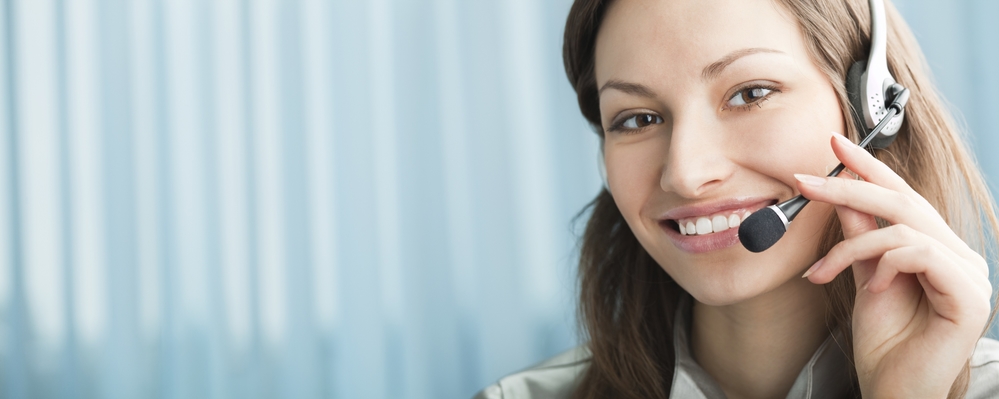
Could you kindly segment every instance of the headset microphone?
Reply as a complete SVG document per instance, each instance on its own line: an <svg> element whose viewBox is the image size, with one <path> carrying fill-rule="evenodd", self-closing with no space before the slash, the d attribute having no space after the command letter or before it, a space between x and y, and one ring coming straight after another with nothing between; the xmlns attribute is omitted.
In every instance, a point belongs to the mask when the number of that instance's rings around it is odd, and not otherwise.
<svg viewBox="0 0 999 399"><path fill-rule="evenodd" d="M759 253L771 247L783 236L789 224L810 200L800 195L777 205L772 205L762 209L749 216L739 227L738 236L744 247L752 252ZM909 97L909 90L896 83L889 88L889 95L893 98L884 118L858 146L865 147L877 137L885 127L891 124L894 116L902 113ZM827 177L833 177L838 175L845 167L841 162Z"/></svg>

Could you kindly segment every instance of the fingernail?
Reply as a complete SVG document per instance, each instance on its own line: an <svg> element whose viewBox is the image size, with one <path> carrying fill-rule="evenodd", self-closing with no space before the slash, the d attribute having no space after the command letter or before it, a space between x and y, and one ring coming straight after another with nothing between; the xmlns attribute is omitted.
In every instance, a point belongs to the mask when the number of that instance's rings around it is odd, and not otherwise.
<svg viewBox="0 0 999 399"><path fill-rule="evenodd" d="M868 288L870 285L872 279L870 279L866 282L864 284L861 288L861 290L864 290L869 291Z"/></svg>
<svg viewBox="0 0 999 399"><path fill-rule="evenodd" d="M828 178L824 178L816 176L804 174L793 174L796 179L804 184L811 186L821 186L825 184Z"/></svg>
<svg viewBox="0 0 999 399"><path fill-rule="evenodd" d="M852 142L844 136L834 132L833 136L836 140L840 141L842 144L847 145L854 145L854 143Z"/></svg>
<svg viewBox="0 0 999 399"><path fill-rule="evenodd" d="M806 278L814 272L821 267L824 262L824 257L813 264L802 276L802 278Z"/></svg>

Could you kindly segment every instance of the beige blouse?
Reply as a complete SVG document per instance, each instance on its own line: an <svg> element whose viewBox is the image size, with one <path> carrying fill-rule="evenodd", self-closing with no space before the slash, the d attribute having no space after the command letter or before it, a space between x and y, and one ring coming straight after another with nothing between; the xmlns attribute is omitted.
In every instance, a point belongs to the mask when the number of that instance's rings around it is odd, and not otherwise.
<svg viewBox="0 0 999 399"><path fill-rule="evenodd" d="M581 345L544 361L537 365L502 378L496 383L485 388L476 395L474 399L511 399L568 398L589 364L591 355L585 345ZM836 344L837 340L831 335L817 350L799 374L785 398L818 399L850 397L849 360ZM725 394L713 379L694 360L689 351L688 337L691 302L689 296L681 300L674 327L674 346L676 350L676 361L670 398L725 398ZM979 342L972 358L971 380L966 398L999 398L999 341L983 337Z"/></svg>

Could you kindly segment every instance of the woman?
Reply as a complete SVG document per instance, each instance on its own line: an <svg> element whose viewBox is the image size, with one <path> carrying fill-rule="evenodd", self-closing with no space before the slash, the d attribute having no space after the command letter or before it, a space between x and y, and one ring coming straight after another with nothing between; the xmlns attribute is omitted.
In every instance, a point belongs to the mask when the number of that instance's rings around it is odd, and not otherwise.
<svg viewBox="0 0 999 399"><path fill-rule="evenodd" d="M576 0L566 25L564 61L583 113L602 137L607 186L595 200L582 247L580 316L588 344L503 379L479 393L483 398L848 397L994 397L999 394L999 343L982 337L993 313L985 250L994 247L983 232L999 228L988 191L956 127L934 91L915 39L893 7L888 4L888 63L893 76L912 93L897 140L873 156L860 148L843 81L849 66L867 56L871 15L866 0L747 0L709 1ZM751 212L800 194L812 200L776 245L757 255L743 248L731 230ZM841 161L854 176L823 177Z"/></svg>

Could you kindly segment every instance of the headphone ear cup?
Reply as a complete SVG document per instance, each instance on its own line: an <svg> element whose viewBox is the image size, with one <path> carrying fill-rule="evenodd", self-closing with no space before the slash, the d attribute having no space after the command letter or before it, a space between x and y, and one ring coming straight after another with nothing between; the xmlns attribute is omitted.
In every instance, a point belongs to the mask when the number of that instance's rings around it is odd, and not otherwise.
<svg viewBox="0 0 999 399"><path fill-rule="evenodd" d="M851 114L853 122L859 132L861 141L866 135L868 130L864 122L863 107L861 99L862 91L861 82L863 73L866 69L866 60L861 60L853 63L849 69L846 78L845 86L851 107Z"/></svg>
<svg viewBox="0 0 999 399"><path fill-rule="evenodd" d="M848 97L852 110L853 121L859 132L860 138L860 142L864 140L871 129L866 126L864 114L865 110L862 104L862 97L864 91L862 85L862 78L867 68L867 60L860 60L852 64L848 71L845 84ZM887 136L881 135L873 139L869 145L873 148L878 149L884 149L893 142L897 134Z"/></svg>

